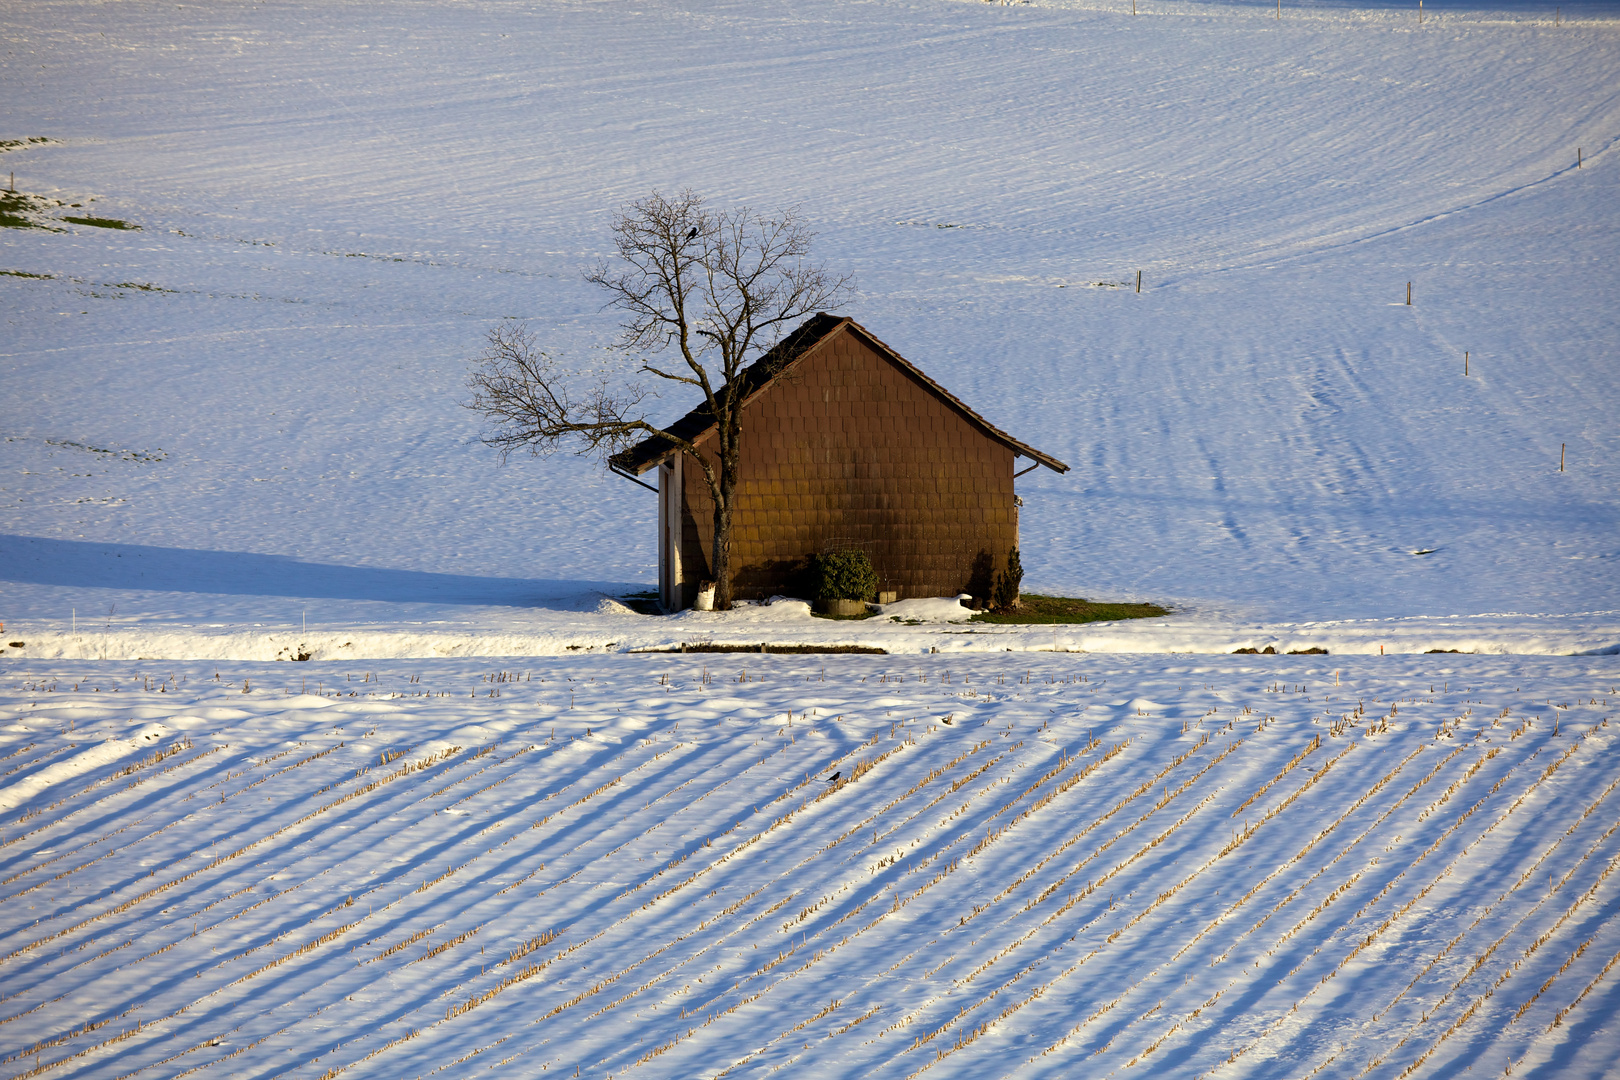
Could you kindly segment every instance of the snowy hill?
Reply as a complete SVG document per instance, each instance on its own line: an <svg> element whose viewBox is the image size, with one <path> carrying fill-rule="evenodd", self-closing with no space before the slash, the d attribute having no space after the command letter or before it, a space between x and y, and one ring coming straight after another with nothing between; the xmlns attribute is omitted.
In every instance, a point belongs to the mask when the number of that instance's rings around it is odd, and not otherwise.
<svg viewBox="0 0 1620 1080"><path fill-rule="evenodd" d="M1602 7L1577 8L1560 26L1531 11L1369 9L1158 4L1061 8L956 4L604 4L6 6L0 78L13 140L0 162L60 230L0 229L6 391L0 398L0 559L6 623L39 639L92 622L105 631L310 626L525 631L654 577L651 495L572 458L497 467L461 400L464 363L492 321L525 317L558 353L586 365L615 324L580 274L606 252L606 218L625 198L689 185L725 202L802 203L828 263L858 275L853 314L992 420L1077 466L1067 477L1024 480L1027 586L1103 598L1154 599L1223 624L1588 612L1556 652L1620 644L1620 388L1616 384L1617 26ZM124 219L139 231L64 223L66 215Z"/></svg>

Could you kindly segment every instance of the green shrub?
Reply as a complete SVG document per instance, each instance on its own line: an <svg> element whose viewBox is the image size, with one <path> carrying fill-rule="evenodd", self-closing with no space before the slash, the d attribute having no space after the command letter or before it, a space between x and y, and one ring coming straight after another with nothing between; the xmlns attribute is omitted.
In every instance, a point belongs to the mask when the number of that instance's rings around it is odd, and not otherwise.
<svg viewBox="0 0 1620 1080"><path fill-rule="evenodd" d="M74 216L64 215L61 220L76 224L106 229L139 231L141 227L118 219L90 216Z"/></svg>
<svg viewBox="0 0 1620 1080"><path fill-rule="evenodd" d="M867 554L859 549L815 556L812 560L811 575L815 600L870 600L877 589L879 582L878 576Z"/></svg>
<svg viewBox="0 0 1620 1080"><path fill-rule="evenodd" d="M1009 553L1005 570L997 576L991 598L991 606L993 610L1000 612L1012 611L1018 607L1021 583L1023 574L1018 548L1012 548Z"/></svg>

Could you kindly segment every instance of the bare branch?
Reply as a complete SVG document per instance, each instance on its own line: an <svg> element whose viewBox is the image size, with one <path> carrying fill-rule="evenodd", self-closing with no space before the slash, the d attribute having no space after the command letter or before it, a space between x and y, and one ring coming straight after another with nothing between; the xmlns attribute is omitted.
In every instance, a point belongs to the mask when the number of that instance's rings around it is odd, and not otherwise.
<svg viewBox="0 0 1620 1080"><path fill-rule="evenodd" d="M463 406L483 415L490 424L482 440L499 451L503 463L513 450L526 449L537 455L549 455L573 443L575 453L586 454L602 450L611 453L659 430L646 422L638 407L650 394L637 383L615 388L607 377L580 393L571 388L571 374L535 345L534 335L522 324L499 324L488 332L486 349L475 361L466 381L472 396Z"/></svg>
<svg viewBox="0 0 1620 1080"><path fill-rule="evenodd" d="M642 363L640 370L660 378L680 383L701 387L703 385L696 379L665 371L648 363Z"/></svg>

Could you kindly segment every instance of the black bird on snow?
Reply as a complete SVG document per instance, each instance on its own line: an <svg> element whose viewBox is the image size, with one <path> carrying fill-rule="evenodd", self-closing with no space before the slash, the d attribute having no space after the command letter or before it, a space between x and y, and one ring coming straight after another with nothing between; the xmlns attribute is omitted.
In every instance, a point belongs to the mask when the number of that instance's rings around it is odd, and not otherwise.
<svg viewBox="0 0 1620 1080"><path fill-rule="evenodd" d="M838 780L841 775L841 771L837 772L827 779L826 783L832 783Z"/></svg>

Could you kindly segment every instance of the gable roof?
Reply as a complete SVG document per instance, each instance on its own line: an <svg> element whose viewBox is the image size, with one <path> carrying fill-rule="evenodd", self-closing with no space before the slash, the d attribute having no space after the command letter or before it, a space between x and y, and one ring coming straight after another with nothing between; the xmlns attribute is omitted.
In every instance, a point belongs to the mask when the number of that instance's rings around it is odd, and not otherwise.
<svg viewBox="0 0 1620 1080"><path fill-rule="evenodd" d="M993 425L850 318L821 313L812 316L737 376L745 401L754 398L810 351L841 329L856 335L878 354L902 370L960 414L985 436L1008 447L1016 453L1060 473L1069 471L1068 465L1019 441ZM642 474L678 450L659 436L651 436L608 459L615 470L634 475ZM689 443L697 443L717 426L705 401L663 430Z"/></svg>

